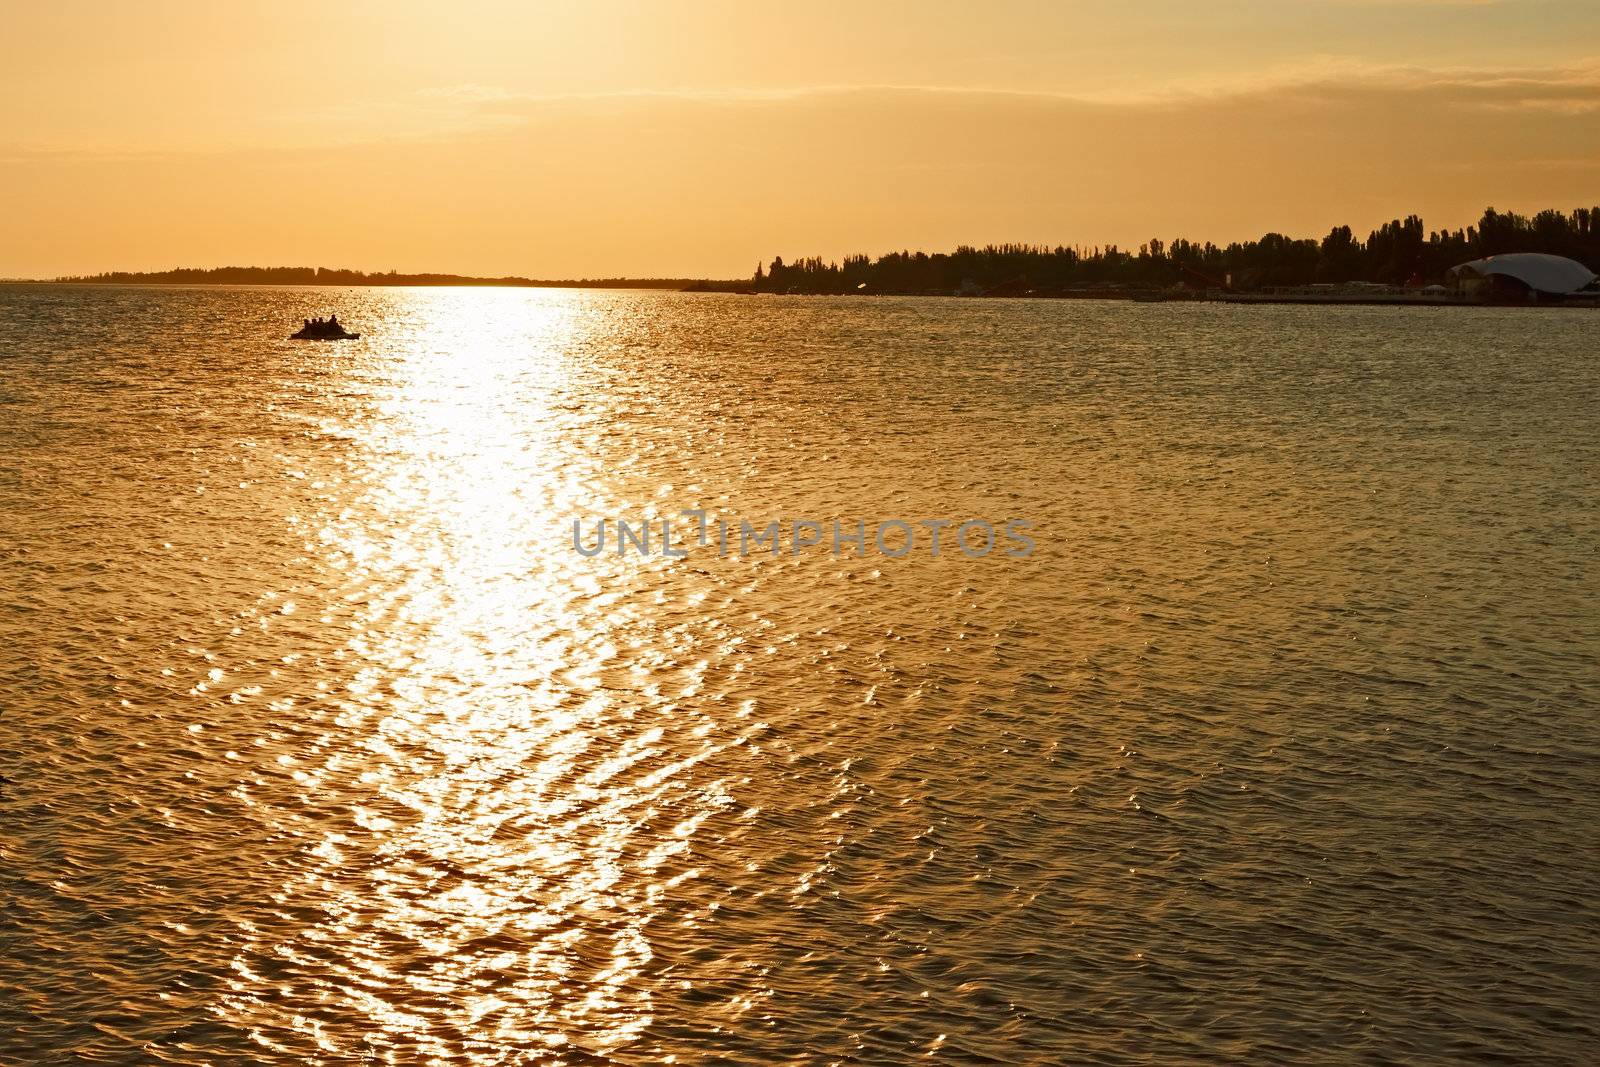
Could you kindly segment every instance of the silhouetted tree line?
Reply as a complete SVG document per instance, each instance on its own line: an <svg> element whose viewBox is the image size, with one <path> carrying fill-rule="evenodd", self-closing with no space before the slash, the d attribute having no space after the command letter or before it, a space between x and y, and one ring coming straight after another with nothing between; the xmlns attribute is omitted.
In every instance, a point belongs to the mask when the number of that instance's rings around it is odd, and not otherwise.
<svg viewBox="0 0 1600 1067"><path fill-rule="evenodd" d="M542 280L511 276L489 278L430 273L405 274L394 271L378 273L316 267L221 267L217 268L185 268L156 272L107 272L93 275L62 277L54 281L68 283L138 284L261 285L296 285L467 286L480 285L536 287L644 288L676 288L725 285L747 287L745 282L719 283L698 279L649 279L617 278Z"/></svg>
<svg viewBox="0 0 1600 1067"><path fill-rule="evenodd" d="M758 266L751 285L760 292L838 293L855 292L923 293L979 290L994 294L1113 288L1260 288L1360 281L1400 285L1438 283L1450 268L1467 261L1505 252L1542 252L1566 256L1593 267L1600 263L1600 206L1564 213L1549 209L1531 217L1487 209L1477 225L1457 230L1428 231L1418 215L1387 222L1361 241L1348 226L1337 226L1319 241L1268 233L1258 240L1221 246L1184 240L1151 240L1132 252L1114 246L1090 248L1012 244L957 248L954 253L894 252L874 260L859 254L835 263L812 257L787 263L779 257L766 268Z"/></svg>

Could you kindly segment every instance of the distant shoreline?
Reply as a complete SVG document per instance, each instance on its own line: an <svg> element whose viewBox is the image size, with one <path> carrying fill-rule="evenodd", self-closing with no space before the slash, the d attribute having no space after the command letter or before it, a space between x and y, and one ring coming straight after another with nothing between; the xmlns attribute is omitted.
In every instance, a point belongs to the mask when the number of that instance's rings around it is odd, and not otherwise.
<svg viewBox="0 0 1600 1067"><path fill-rule="evenodd" d="M402 274L397 272L375 273L339 269L290 267L278 268L228 267L209 269L182 269L154 272L107 272L95 275L65 276L50 278L0 278L0 284L12 285L255 286L492 287L681 290L716 292L749 290L750 281L695 278L628 278L535 279L518 276L482 277L434 273Z"/></svg>
<svg viewBox="0 0 1600 1067"><path fill-rule="evenodd" d="M133 280L95 281L80 279L26 279L0 278L0 286L35 287L48 286L198 288L479 288L527 288L696 292L719 292L751 294L748 281L695 280L681 283L677 280L636 279L609 281L550 281L504 282L496 280L449 282L242 282Z"/></svg>
<svg viewBox="0 0 1600 1067"><path fill-rule="evenodd" d="M1351 292L1318 292L1288 287L1274 291L1164 290L1095 288L1046 291L987 291L983 292L921 291L798 292L780 293L754 291L746 281L684 280L675 279L537 280L504 281L496 279L424 282L372 281L350 282L322 281L227 282L184 280L0 279L0 286L65 286L183 288L319 287L326 288L390 287L439 288L527 288L693 292L768 297L852 299L857 300L888 297L987 300L996 299L1146 303L1208 303L1319 306L1463 307L1600 309L1600 296L1581 294L1566 297L1514 301L1477 299L1469 296L1405 291L1369 293Z"/></svg>

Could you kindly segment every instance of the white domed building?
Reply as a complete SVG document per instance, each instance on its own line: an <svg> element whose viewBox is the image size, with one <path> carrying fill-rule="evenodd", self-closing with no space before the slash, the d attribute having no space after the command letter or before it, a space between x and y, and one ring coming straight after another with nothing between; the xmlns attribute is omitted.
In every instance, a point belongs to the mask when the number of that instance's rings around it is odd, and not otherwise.
<svg viewBox="0 0 1600 1067"><path fill-rule="evenodd" d="M1451 285L1462 292L1473 295L1530 298L1567 296L1583 290L1596 280L1596 274L1577 261L1564 257L1540 253L1508 253L1488 257L1459 265L1447 272Z"/></svg>

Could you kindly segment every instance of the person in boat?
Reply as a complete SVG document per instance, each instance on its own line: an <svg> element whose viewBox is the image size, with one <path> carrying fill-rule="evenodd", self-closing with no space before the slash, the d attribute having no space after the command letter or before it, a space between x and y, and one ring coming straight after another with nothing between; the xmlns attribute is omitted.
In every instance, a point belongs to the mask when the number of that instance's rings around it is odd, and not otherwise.
<svg viewBox="0 0 1600 1067"><path fill-rule="evenodd" d="M342 329L337 319L336 312L330 316L327 325L327 326L330 331Z"/></svg>

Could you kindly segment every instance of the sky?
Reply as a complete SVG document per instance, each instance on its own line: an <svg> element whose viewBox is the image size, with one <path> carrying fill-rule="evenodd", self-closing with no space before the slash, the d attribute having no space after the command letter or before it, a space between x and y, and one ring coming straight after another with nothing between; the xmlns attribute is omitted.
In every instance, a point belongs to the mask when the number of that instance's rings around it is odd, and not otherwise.
<svg viewBox="0 0 1600 1067"><path fill-rule="evenodd" d="M1134 246L1153 237L1227 242L1273 231L1314 237L1341 223L1364 233L1391 218L1418 212L1433 229L1471 224L1487 206L1524 212L1600 204L1600 2L1591 0L1070 0L1051 2L650 3L284 2L262 5L166 0L30 3L0 0L0 278L225 265L306 265L544 277L745 276L761 261L1003 242Z"/></svg>

